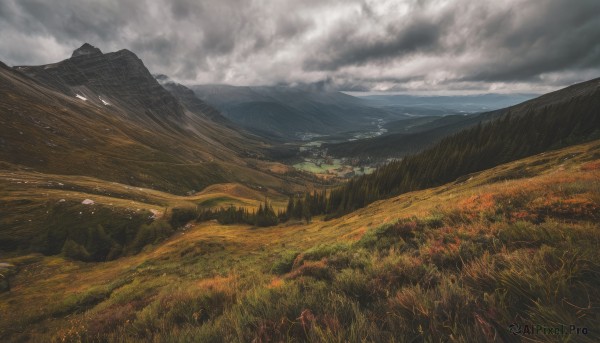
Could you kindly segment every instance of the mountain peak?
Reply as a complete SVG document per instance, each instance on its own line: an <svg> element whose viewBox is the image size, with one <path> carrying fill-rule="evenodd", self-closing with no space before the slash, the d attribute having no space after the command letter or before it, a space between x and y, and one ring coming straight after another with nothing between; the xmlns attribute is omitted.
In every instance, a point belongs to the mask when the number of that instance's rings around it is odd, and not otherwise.
<svg viewBox="0 0 600 343"><path fill-rule="evenodd" d="M93 55L102 54L101 50L100 49L95 47L88 43L84 43L81 47L73 51L72 58L75 57L86 55Z"/></svg>

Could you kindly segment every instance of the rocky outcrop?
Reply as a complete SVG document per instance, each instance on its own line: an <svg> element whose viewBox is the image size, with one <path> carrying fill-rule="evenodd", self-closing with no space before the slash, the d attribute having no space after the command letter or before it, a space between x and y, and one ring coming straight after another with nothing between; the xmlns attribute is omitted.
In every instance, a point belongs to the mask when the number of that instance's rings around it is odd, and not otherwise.
<svg viewBox="0 0 600 343"><path fill-rule="evenodd" d="M81 47L75 50L72 54L72 58L80 56L89 55L101 55L102 53L100 49L93 46L87 43L84 43Z"/></svg>
<svg viewBox="0 0 600 343"><path fill-rule="evenodd" d="M144 119L149 116L153 121L160 121L166 119L175 119L183 117L183 108L179 102L157 82L139 58L133 53L126 49L115 52L103 54L101 50L86 43L74 51L71 58L57 63L38 66L19 66L15 68L42 83L65 94L98 106L111 106L115 109L121 109L123 114L130 116L134 114Z"/></svg>

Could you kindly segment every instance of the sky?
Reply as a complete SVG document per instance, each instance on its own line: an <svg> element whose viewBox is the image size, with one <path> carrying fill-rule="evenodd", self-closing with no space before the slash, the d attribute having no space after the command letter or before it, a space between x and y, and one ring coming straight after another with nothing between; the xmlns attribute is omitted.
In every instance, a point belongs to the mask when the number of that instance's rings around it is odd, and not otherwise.
<svg viewBox="0 0 600 343"><path fill-rule="evenodd" d="M1 0L0 5L0 61L10 65L36 65L56 62L70 57L73 50L87 42L106 52L129 49L138 55L152 73L163 73L184 84L222 83L236 85L313 84L334 90L413 93L541 93L600 76L600 0L315 0L130 0Z"/></svg>

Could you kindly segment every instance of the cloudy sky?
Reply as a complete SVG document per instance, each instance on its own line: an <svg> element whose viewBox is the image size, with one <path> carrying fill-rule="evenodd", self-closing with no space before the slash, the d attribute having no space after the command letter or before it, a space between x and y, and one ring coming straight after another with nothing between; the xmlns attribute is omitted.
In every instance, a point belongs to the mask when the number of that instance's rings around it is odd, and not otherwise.
<svg viewBox="0 0 600 343"><path fill-rule="evenodd" d="M10 65L46 64L68 58L74 49L86 41L106 52L127 48L137 54L153 73L164 73L184 83L225 83L237 85L258 85L320 82L336 89L350 91L443 92L542 92L600 76L600 0L311 0L130 0L1 0L0 5L0 60Z"/></svg>

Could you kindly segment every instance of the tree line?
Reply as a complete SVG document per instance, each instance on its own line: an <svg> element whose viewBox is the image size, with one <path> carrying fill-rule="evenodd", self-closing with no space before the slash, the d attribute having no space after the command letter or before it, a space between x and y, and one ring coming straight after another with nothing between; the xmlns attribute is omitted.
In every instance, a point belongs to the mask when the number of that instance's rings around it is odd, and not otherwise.
<svg viewBox="0 0 600 343"><path fill-rule="evenodd" d="M275 211L267 198L261 203L256 211L251 211L244 207L237 207L232 205L226 208L222 207L218 209L205 209L200 211L195 218L199 221L217 220L221 224L225 225L234 223L253 225L261 227L273 226L287 221L291 219L304 220L308 223L310 223L314 215L325 214L327 196L326 191L316 191L307 193L302 197L290 197L286 209Z"/></svg>

